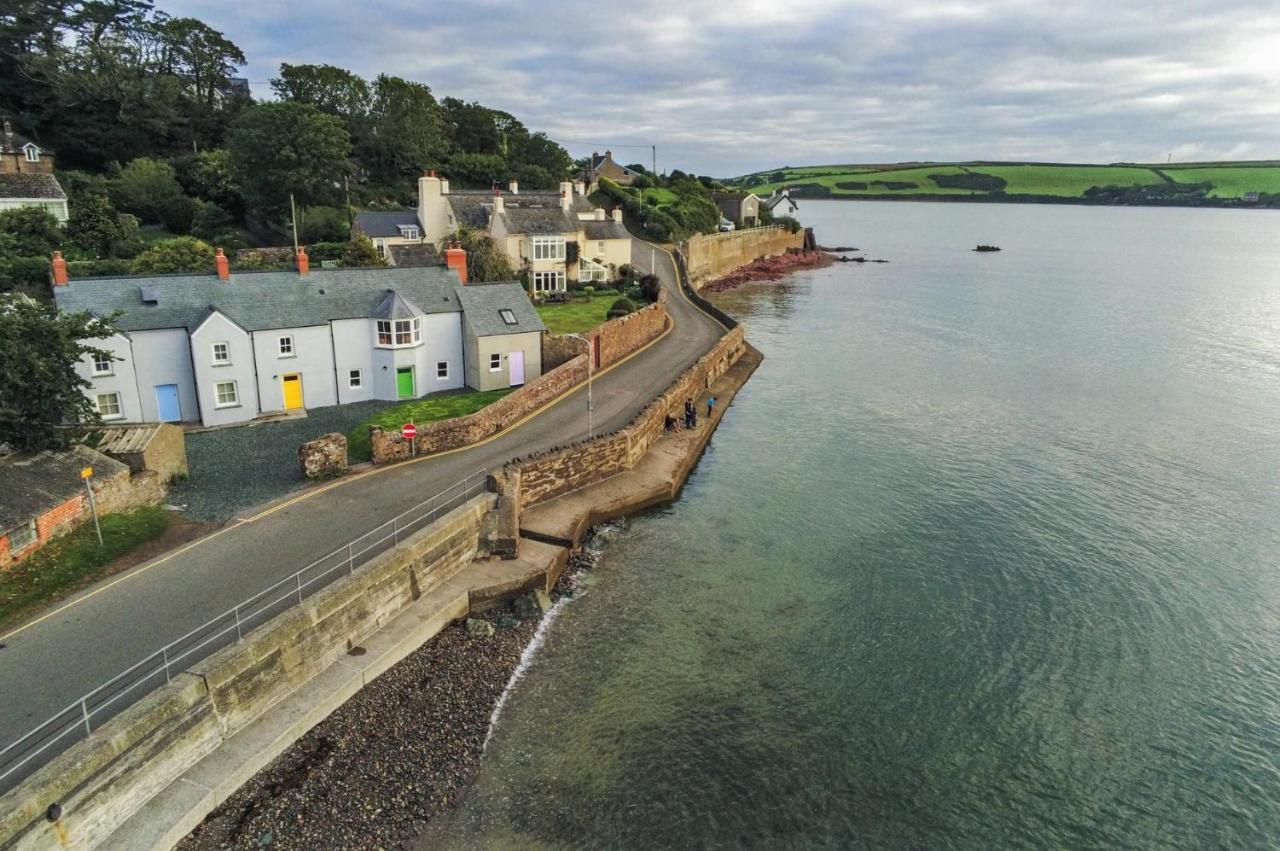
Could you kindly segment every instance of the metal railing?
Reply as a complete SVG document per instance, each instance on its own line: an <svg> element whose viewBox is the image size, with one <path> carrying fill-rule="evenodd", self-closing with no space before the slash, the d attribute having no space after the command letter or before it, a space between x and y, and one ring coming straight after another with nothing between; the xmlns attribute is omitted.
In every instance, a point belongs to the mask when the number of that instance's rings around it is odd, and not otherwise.
<svg viewBox="0 0 1280 851"><path fill-rule="evenodd" d="M172 681L173 677L217 650L240 641L246 634L296 605L340 576L352 574L356 567L389 550L399 548L400 542L486 490L486 472L479 471L336 549L166 645L73 702L0 751L0 792L6 791L31 772L74 743L89 735L92 730L155 688Z"/></svg>

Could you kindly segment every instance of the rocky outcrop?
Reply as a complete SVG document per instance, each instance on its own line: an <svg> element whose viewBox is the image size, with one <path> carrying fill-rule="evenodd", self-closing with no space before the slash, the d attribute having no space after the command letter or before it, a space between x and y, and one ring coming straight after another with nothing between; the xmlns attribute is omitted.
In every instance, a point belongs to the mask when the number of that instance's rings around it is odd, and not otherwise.
<svg viewBox="0 0 1280 851"><path fill-rule="evenodd" d="M824 267L832 264L832 257L822 251L790 250L784 254L761 258L737 269L730 273L703 286L703 292L717 292L732 289L750 283L778 280L789 273L800 269Z"/></svg>

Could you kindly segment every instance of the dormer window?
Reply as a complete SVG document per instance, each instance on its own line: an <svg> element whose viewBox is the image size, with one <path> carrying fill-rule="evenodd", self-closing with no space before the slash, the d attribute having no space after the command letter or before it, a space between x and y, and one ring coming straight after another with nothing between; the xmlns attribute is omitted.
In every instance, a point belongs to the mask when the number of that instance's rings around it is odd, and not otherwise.
<svg viewBox="0 0 1280 851"><path fill-rule="evenodd" d="M33 144L27 144L24 147L26 161L31 162L39 162L40 158L40 149Z"/></svg>
<svg viewBox="0 0 1280 851"><path fill-rule="evenodd" d="M420 237L420 229L416 226L407 226L401 225L399 229L402 238L409 240L418 240Z"/></svg>
<svg viewBox="0 0 1280 851"><path fill-rule="evenodd" d="M421 342L421 334L420 317L411 319L389 320L377 320L377 346L381 348L400 348L416 345Z"/></svg>

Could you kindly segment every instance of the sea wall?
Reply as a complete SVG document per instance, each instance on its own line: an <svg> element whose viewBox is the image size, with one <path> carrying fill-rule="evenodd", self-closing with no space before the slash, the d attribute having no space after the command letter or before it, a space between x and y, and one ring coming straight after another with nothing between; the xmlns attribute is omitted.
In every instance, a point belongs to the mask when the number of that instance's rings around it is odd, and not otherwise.
<svg viewBox="0 0 1280 851"><path fill-rule="evenodd" d="M499 486L500 501L514 503L517 512L552 498L611 477L634 467L664 430L666 416L681 416L685 399L696 398L740 358L746 348L743 329L739 326L728 331L711 350L669 385L668 389L649 404L626 426L618 431L567 447L538 454L507 465L502 483L518 489L513 493Z"/></svg>
<svg viewBox="0 0 1280 851"><path fill-rule="evenodd" d="M696 291L705 284L761 257L782 254L791 248L802 248L804 244L804 232L791 233L783 226L768 226L709 235L695 234L690 238L684 251L689 282Z"/></svg>
<svg viewBox="0 0 1280 851"><path fill-rule="evenodd" d="M415 454L422 455L471 445L511 426L587 379L589 369L587 352L590 345L597 353L597 361L591 369L604 369L644 347L662 334L669 323L665 291L659 300L631 314L611 320L582 335L592 341L588 344L575 337L549 337L544 346L544 359L549 348L559 365L488 406L471 414L420 426L413 447L396 431L387 432L376 426L370 430L371 458L376 465L406 459Z"/></svg>
<svg viewBox="0 0 1280 851"><path fill-rule="evenodd" d="M173 781L300 686L313 679L428 592L488 551L496 528L495 495L482 494L370 562L246 635L243 640L174 675L171 682L147 695L31 775L0 799L0 849L92 848ZM45 815L57 803L61 817L52 823Z"/></svg>

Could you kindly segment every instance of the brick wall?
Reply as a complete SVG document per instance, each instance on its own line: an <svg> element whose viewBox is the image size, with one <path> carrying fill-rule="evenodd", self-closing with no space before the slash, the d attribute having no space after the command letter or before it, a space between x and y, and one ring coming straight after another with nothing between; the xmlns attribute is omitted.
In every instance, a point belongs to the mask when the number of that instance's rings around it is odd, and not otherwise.
<svg viewBox="0 0 1280 851"><path fill-rule="evenodd" d="M542 354L543 369L548 371L555 368L577 356L586 353L588 344L582 339L575 336L546 334L543 339Z"/></svg>
<svg viewBox="0 0 1280 851"><path fill-rule="evenodd" d="M499 400L472 414L419 426L415 440L417 455L434 453L473 444L509 427L587 379L588 371L587 354L580 353ZM666 327L668 319L664 292L662 299L631 314L608 322L584 336L600 337L600 368L607 367L637 350L660 335ZM387 432L371 426L371 458L376 465L406 459L413 455L410 444L398 432ZM571 351L569 347L558 342L552 344L559 355ZM585 352L585 343L575 339L579 352Z"/></svg>
<svg viewBox="0 0 1280 851"><path fill-rule="evenodd" d="M790 233L785 227L771 226L709 235L696 234L689 239L686 251L689 281L694 289L700 289L703 285L761 257L784 254L789 248L802 248L804 243L804 232Z"/></svg>
<svg viewBox="0 0 1280 851"><path fill-rule="evenodd" d="M745 350L744 329L737 327L726 333L715 347L675 380L664 393L648 405L624 428L611 434L565 448L545 452L508 466L511 480L519 483L518 505L527 507L607 478L634 467L664 430L666 415L682 416L684 401L689 398L700 400L708 387L735 363Z"/></svg>

